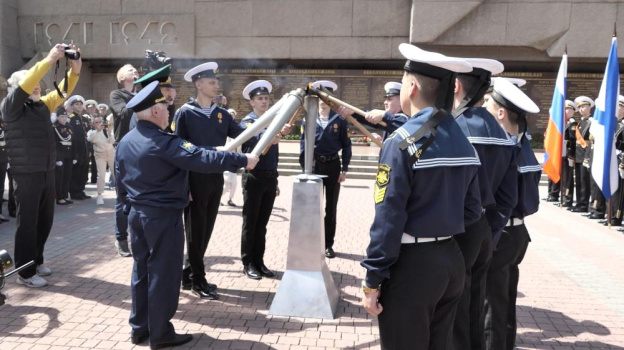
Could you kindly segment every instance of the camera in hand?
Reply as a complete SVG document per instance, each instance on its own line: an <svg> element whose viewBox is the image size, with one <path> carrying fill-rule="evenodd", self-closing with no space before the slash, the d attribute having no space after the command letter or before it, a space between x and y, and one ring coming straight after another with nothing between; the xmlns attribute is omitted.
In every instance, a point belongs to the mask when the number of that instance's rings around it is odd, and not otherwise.
<svg viewBox="0 0 624 350"><path fill-rule="evenodd" d="M65 57L72 60L76 60L80 59L80 52L77 51L71 48L69 45L63 44L63 47L65 51Z"/></svg>
<svg viewBox="0 0 624 350"><path fill-rule="evenodd" d="M145 57L144 66L148 69L155 70L163 67L169 64L173 64L173 59L167 56L165 52L162 51L154 52L150 50L145 50Z"/></svg>

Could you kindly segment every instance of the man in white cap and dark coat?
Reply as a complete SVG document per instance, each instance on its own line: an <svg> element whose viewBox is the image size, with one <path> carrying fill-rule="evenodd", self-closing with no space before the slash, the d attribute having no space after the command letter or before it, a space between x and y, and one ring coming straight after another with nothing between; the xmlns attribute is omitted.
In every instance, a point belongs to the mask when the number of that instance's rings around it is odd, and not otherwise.
<svg viewBox="0 0 624 350"><path fill-rule="evenodd" d="M574 176L573 178L575 160L576 140L575 130L576 126L576 122L574 115L577 110L576 104L570 100L566 100L565 105L564 124L565 122L564 135L563 133L565 148L564 153L562 156L562 165L560 186L563 186L562 193L562 207L570 208L573 204L574 190ZM559 196L553 193L551 198L558 202Z"/></svg>
<svg viewBox="0 0 624 350"><path fill-rule="evenodd" d="M235 171L241 167L254 168L259 158L255 156L210 150L196 146L187 140L165 131L169 123L167 106L168 102L161 92L157 82L151 82L127 103L127 107L137 113L139 120L135 129L130 131L118 144L115 162L115 169L118 192L123 200L130 227L134 262L131 285L132 305L129 322L132 328L131 339L132 344L140 344L149 338L151 350L186 344L193 339L193 335L176 333L171 320L176 313L180 291L178 285L181 278L180 265L183 261L184 241L182 217L183 208L188 204L188 171L209 172Z"/></svg>
<svg viewBox="0 0 624 350"><path fill-rule="evenodd" d="M276 197L279 193L277 168L279 156L279 141L281 137L290 134L292 127L287 124L282 129L279 134L275 135L272 144L260 157L259 164L252 170L246 170L242 176L242 184L244 200L242 213L243 217L241 248L241 258L243 265L243 272L248 278L257 280L266 277L270 278L276 275L265 265L264 256L266 241L267 227ZM270 103L271 83L265 80L256 80L247 85L243 91L243 97L251 103L252 111L239 123L246 128L250 126L268 110ZM251 153L265 132L265 128L243 144L242 149L244 153Z"/></svg>
<svg viewBox="0 0 624 350"><path fill-rule="evenodd" d="M478 171L479 187L482 207L487 209L496 208L502 215L500 219L488 220L484 212L476 223L466 226L465 232L454 237L462 251L466 268L466 277L463 293L455 316L453 348L458 350L467 349L479 350L483 348L483 333L485 318L485 300L486 278L493 251L493 235L502 232L512 210L517 205L517 160L518 148L492 115L484 107L476 106L490 86L491 76L502 73L504 66L499 61L480 58L463 58L474 68L471 72L459 74L455 85L454 109L453 114L462 131L476 150L481 164Z"/></svg>
<svg viewBox="0 0 624 350"><path fill-rule="evenodd" d="M573 212L588 212L589 207L591 175L588 158L586 162L586 156L590 149L590 142L591 110L594 106L594 101L590 98L586 96L579 96L573 101L576 103L580 116L574 131L576 138L575 161L575 167L574 174L576 185L576 205L567 209Z"/></svg>
<svg viewBox="0 0 624 350"><path fill-rule="evenodd" d="M324 219L325 237L325 255L328 259L336 257L333 247L335 240L337 217L337 205L339 197L341 184L346 178L352 154L352 145L348 133L348 122L319 98L319 113L317 120L315 134L314 157L313 173L327 176L322 179L325 192L325 215ZM313 83L312 88L317 89L323 87L332 93L339 88L333 81L321 80ZM299 164L304 168L304 158L305 132L301 132Z"/></svg>
<svg viewBox="0 0 624 350"><path fill-rule="evenodd" d="M69 191L72 200L82 200L92 198L84 192L88 177L90 156L89 151L89 145L86 138L87 133L91 128L91 126L88 114L84 113L84 98L79 95L73 95L68 99L69 103L72 107L73 113L69 115L69 123L73 131L73 144L76 154L76 161L73 166L71 176Z"/></svg>
<svg viewBox="0 0 624 350"><path fill-rule="evenodd" d="M531 148L526 118L527 113L535 114L539 112L538 106L518 88L505 79L497 79L491 97L486 102L487 109L521 149L518 159L518 200L502 233L494 238L495 249L487 276L486 299L485 346L486 350L515 350L516 326L516 301L519 276L518 266L522 261L530 240L528 232L524 224L524 218L536 212L540 203L538 187L541 175L541 167ZM487 218L493 216L502 217L503 213L495 208L486 209Z"/></svg>
<svg viewBox="0 0 624 350"><path fill-rule="evenodd" d="M382 115L368 114L365 116L361 116L347 109L349 115L350 114L359 122L384 131L384 135L383 140L406 122L408 118L401 110L399 94L402 84L397 82L387 82L384 86L385 95L384 106L386 113ZM381 121L385 122L387 126L379 125ZM344 116L342 110L339 112Z"/></svg>
<svg viewBox="0 0 624 350"><path fill-rule="evenodd" d="M208 174L191 171L189 175L190 193L192 200L185 210L187 256L182 277L182 288L191 289L193 293L201 298L212 299L218 299L217 286L207 281L205 275L204 257L215 223L219 207L224 184L223 171ZM219 93L219 82L216 72L218 65L214 62L208 62L197 66L188 71L184 76L185 81L192 82L197 92L196 98L192 98L177 111L173 121L170 126L173 132L179 136L199 146L212 148L225 145L227 137L235 138L246 129L237 123L227 110L217 105L216 100Z"/></svg>
<svg viewBox="0 0 624 350"><path fill-rule="evenodd" d="M382 349L450 349L455 312L464 286L465 268L462 254L453 236L464 232L464 228L480 219L482 210L478 185L477 172L480 163L476 152L450 114L443 109L451 110L453 106L453 92L457 72L471 72L472 66L464 60L422 50L410 44L400 44L399 51L407 58L400 97L402 109L411 118L384 142L380 155L379 166L374 188L375 216L370 232L370 241L366 258L360 263L367 271L362 287L364 308L373 316L378 316Z"/></svg>

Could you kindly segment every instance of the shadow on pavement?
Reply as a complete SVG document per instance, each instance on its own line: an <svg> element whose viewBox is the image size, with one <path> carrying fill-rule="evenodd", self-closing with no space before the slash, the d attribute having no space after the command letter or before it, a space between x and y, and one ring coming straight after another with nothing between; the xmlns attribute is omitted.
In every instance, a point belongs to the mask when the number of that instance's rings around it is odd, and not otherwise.
<svg viewBox="0 0 624 350"><path fill-rule="evenodd" d="M59 313L60 313L58 309L47 307L25 306L17 306L6 304L0 307L0 319L15 319L3 329L0 325L0 335L3 335L7 337L26 338L33 338L38 339L45 336L61 324L58 320ZM20 330L28 325L32 320L28 321L25 317L34 315L35 314L45 314L47 317L47 323L46 328L41 331L34 332L31 326L26 333L21 333ZM39 318L36 320L44 320L43 318Z"/></svg>

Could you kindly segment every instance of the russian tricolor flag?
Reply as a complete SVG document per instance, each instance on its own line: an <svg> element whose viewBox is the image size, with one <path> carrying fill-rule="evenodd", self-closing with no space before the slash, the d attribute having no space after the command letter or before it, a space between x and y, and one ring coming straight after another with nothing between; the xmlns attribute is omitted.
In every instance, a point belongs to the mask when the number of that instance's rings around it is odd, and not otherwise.
<svg viewBox="0 0 624 350"><path fill-rule="evenodd" d="M567 54L564 54L562 59L557 78L556 84L554 90L552 104L550 110L550 116L544 143L545 150L543 170L554 183L560 182L560 177L562 166L562 155L564 138L563 137L564 127L565 105L567 82Z"/></svg>
<svg viewBox="0 0 624 350"><path fill-rule="evenodd" d="M591 125L590 131L594 138L593 162L591 168L592 175L607 201L617 189L618 185L618 167L615 149L615 142L614 135L617 123L617 119L616 115L620 90L619 67L617 52L617 39L614 35L604 76L598 97L595 102L594 120Z"/></svg>

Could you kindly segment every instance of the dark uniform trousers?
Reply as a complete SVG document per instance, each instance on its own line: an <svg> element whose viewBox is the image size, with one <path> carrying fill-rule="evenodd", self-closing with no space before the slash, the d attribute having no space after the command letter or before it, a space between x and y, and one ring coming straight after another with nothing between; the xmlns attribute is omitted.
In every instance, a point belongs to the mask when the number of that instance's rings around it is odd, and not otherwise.
<svg viewBox="0 0 624 350"><path fill-rule="evenodd" d="M519 265L525 256L530 240L525 224L516 226L506 227L494 252L487 278L486 301L485 341L487 350L515 350L515 343L517 326L516 319L516 308L517 290L519 278Z"/></svg>
<svg viewBox="0 0 624 350"><path fill-rule="evenodd" d="M574 168L569 166L567 158L564 157L562 160L562 167L561 182L564 187L563 190L563 196L562 200L563 204L568 205L572 205L573 201L574 191L574 182L573 177L574 173Z"/></svg>
<svg viewBox="0 0 624 350"><path fill-rule="evenodd" d="M55 182L54 169L49 171L20 174L12 174L15 182L15 196L17 204L17 217L15 241L15 263L17 267L21 266L33 260L37 266L44 263L43 253L45 244L48 238L53 223L55 203ZM36 274L36 265L32 265L18 273L23 278L29 278Z"/></svg>
<svg viewBox="0 0 624 350"><path fill-rule="evenodd" d="M133 205L128 216L132 250L134 262L131 282L132 308L130 318L130 324L137 336L149 333L150 342L173 337L174 329L170 321L177 311L180 289L181 271L179 267L183 261L184 235L181 209L161 208L146 206L138 206Z"/></svg>
<svg viewBox="0 0 624 350"><path fill-rule="evenodd" d="M575 163L575 178L576 184L577 206L581 208L588 208L589 204L590 179L591 175L590 170L582 165L582 163Z"/></svg>
<svg viewBox="0 0 624 350"><path fill-rule="evenodd" d="M115 208L115 231L116 241L122 241L127 240L128 234L127 229L128 231L128 217L126 213L124 213L124 205L123 198L120 197L119 193L117 193L116 203Z"/></svg>
<svg viewBox="0 0 624 350"><path fill-rule="evenodd" d="M610 205L611 203L611 216L610 218L612 225L621 225L624 208L624 196L622 196L622 188L624 188L624 180L620 176L618 179L618 188L611 198Z"/></svg>
<svg viewBox="0 0 624 350"><path fill-rule="evenodd" d="M483 349L483 331L485 319L485 312L484 308L487 272L492 258L493 245L491 228L484 214L478 222L466 227L465 233L454 236L462 252L465 264L465 281L462 296L458 306L453 330L454 342L454 349L460 350L469 349Z"/></svg>
<svg viewBox="0 0 624 350"><path fill-rule="evenodd" d="M324 220L325 232L325 248L333 247L336 229L336 220L337 204L341 187L338 179L340 175L341 169L340 161L337 155L330 157L335 159L323 162L319 156L315 155L315 163L313 173L319 175L327 175L322 179L325 192L326 203L325 204L325 216Z"/></svg>
<svg viewBox="0 0 624 350"><path fill-rule="evenodd" d="M14 187L13 174L10 168L9 170L8 168L7 175L9 185L8 192L8 201L7 205L9 214L9 216L16 216L16 213L17 205L14 193Z"/></svg>
<svg viewBox="0 0 624 350"><path fill-rule="evenodd" d="M203 259L214 227L220 204L224 181L222 173L206 174L190 172L189 178L192 200L188 206L184 209L187 255L184 271L185 278L189 276L196 284L205 279L205 267Z"/></svg>
<svg viewBox="0 0 624 350"><path fill-rule="evenodd" d="M437 242L414 244L402 244L398 260L390 269L391 278L382 283L380 294L380 303L383 307L383 312L378 316L381 344L381 348L389 350L435 350L450 349L453 337L453 324L457 306L461 298L465 275L465 267L461 250L453 238Z"/></svg>
<svg viewBox="0 0 624 350"><path fill-rule="evenodd" d="M244 197L241 254L243 265L248 266L251 262L258 267L264 265L263 257L265 250L267 227L275 200L278 180L277 179L277 171L252 170L251 172L245 172L242 177L242 184Z"/></svg>
<svg viewBox="0 0 624 350"><path fill-rule="evenodd" d="M63 162L63 165L59 166L56 166L55 171L56 181L55 179L56 187L56 198L57 200L69 198L69 188L72 174L73 166L71 157L64 159L57 159Z"/></svg>
<svg viewBox="0 0 624 350"><path fill-rule="evenodd" d="M591 195L592 201L591 206L592 210L591 211L597 215L604 216L606 208L606 201L599 186L597 184L593 178L590 172L591 181L590 179L591 186Z"/></svg>
<svg viewBox="0 0 624 350"><path fill-rule="evenodd" d="M72 197L79 197L84 191L88 176L89 164L89 158L85 156L84 158L78 157L77 163L73 165L72 172L71 183L70 181L69 191Z"/></svg>
<svg viewBox="0 0 624 350"><path fill-rule="evenodd" d="M561 181L554 183L552 180L548 179L548 197L551 198L558 199L559 197L561 185Z"/></svg>

